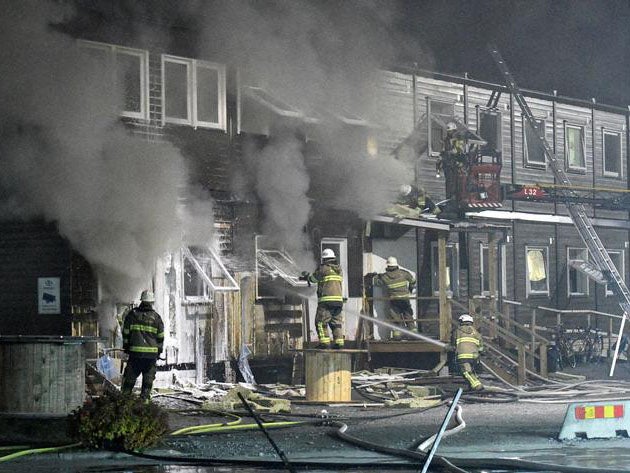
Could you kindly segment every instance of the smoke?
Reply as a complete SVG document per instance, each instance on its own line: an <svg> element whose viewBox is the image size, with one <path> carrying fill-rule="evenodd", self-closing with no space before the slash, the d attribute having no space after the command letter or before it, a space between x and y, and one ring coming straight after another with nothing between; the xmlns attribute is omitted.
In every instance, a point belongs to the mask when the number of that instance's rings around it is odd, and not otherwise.
<svg viewBox="0 0 630 473"><path fill-rule="evenodd" d="M212 225L208 198L188 190L188 175L184 158L171 144L151 143L131 133L120 123L119 114L123 101L122 90L114 88L109 65L90 60L73 39L49 28L51 21L60 20L66 12L44 2L30 0L19 2L6 2L0 20L0 108L3 112L0 121L0 158L2 165L0 176L0 218L40 218L56 222L60 233L92 264L107 295L114 300L133 300L150 281L156 259L165 252L180 247L185 233L195 240L201 236L210 241ZM202 209L203 219L192 218L198 209ZM183 200L190 204L184 209L178 204ZM196 229L185 225L192 221L197 222Z"/></svg>
<svg viewBox="0 0 630 473"><path fill-rule="evenodd" d="M283 136L273 136L268 146L250 157L256 164L255 188L264 207L267 228L282 229L275 236L285 239L285 247L305 239L303 231L311 204L309 198L326 206L355 212L362 217L368 218L386 209L392 201L400 184L408 181L412 170L384 150L376 160L368 157L366 141L383 130L378 99L379 70L392 64L404 53L414 50L416 58L425 65L432 61L425 48L408 37L402 37L394 30L396 22L404 12L396 9L396 4L376 1L331 1L281 0L262 2L247 0L228 0L196 4L188 14L198 19L200 34L198 55L237 65L241 84L261 87L270 94L318 121L317 125L305 126L302 120L293 121L277 116L269 128L284 130ZM286 133L287 126L296 135L314 137L318 149L316 153L300 152L290 133ZM373 126L359 129L343 123L338 117L360 117L370 122ZM243 114L251 113L245 100ZM269 176L277 185L269 186ZM293 232L288 229L289 225L295 225ZM304 187L310 181L310 190Z"/></svg>

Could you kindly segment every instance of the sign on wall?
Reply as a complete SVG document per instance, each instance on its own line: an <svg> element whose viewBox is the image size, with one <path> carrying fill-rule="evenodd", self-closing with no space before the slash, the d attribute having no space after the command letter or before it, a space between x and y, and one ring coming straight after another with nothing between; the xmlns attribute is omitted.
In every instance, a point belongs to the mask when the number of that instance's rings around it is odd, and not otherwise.
<svg viewBox="0 0 630 473"><path fill-rule="evenodd" d="M60 278L51 277L49 278L38 278L38 314L61 314L60 293Z"/></svg>

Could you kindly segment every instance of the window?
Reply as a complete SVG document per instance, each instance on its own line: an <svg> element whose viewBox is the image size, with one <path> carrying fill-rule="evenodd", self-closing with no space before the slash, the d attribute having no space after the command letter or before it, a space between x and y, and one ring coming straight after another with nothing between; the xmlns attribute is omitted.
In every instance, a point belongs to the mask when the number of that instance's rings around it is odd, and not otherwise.
<svg viewBox="0 0 630 473"><path fill-rule="evenodd" d="M343 274L343 295L346 299L349 293L348 290L348 250L347 252L348 243L346 238L321 238L320 251L328 248L333 250L341 267Z"/></svg>
<svg viewBox="0 0 630 473"><path fill-rule="evenodd" d="M523 136L523 147L524 151L525 165L531 167L546 167L546 158L543 144L537 133L526 119L523 116L523 127L524 131ZM546 126L545 120L540 119L536 119L536 122L540 129L544 131Z"/></svg>
<svg viewBox="0 0 630 473"><path fill-rule="evenodd" d="M624 251L622 250L608 250L608 254L620 275L623 280L625 280ZM614 295L612 290L607 284L605 290L606 296L610 296Z"/></svg>
<svg viewBox="0 0 630 473"><path fill-rule="evenodd" d="M549 266L548 255L548 247L538 247L528 246L526 249L526 268L527 272L526 277L527 284L526 291L528 296L531 294L549 294L549 277L548 270Z"/></svg>
<svg viewBox="0 0 630 473"><path fill-rule="evenodd" d="M163 55L162 59L163 105L163 122L168 123L187 124L196 127L214 128L226 130L226 77L225 66L213 63L192 59Z"/></svg>
<svg viewBox="0 0 630 473"><path fill-rule="evenodd" d="M570 262L588 262L588 250L585 248L568 248L567 249L567 290L568 296L589 295L589 283L588 276L583 272L571 266Z"/></svg>
<svg viewBox="0 0 630 473"><path fill-rule="evenodd" d="M489 259L488 244L484 243L480 243L480 274L481 284L480 286L482 295L486 296L490 295L489 276ZM501 292L504 296L506 294L507 284L506 255L505 246L501 245L498 249L501 260L501 274L500 276Z"/></svg>
<svg viewBox="0 0 630 473"><path fill-rule="evenodd" d="M603 150L604 172L604 176L621 177L621 133L602 130L603 136Z"/></svg>
<svg viewBox="0 0 630 473"><path fill-rule="evenodd" d="M183 286L185 299L190 302L208 302L212 301L212 295L208 284L204 275L208 278L212 278L211 263L211 257L209 253L206 249L198 247L188 247L191 257L186 252L185 254L183 269Z"/></svg>
<svg viewBox="0 0 630 473"><path fill-rule="evenodd" d="M147 51L88 41L80 40L79 45L90 61L104 74L111 74L110 79L113 89L121 94L122 99L121 108L121 115L128 117L142 119L148 119L147 105L148 101L148 55Z"/></svg>
<svg viewBox="0 0 630 473"><path fill-rule="evenodd" d="M488 143L483 148L500 153L502 152L502 130L501 113L494 110L486 110L478 108L478 127L477 131L481 138Z"/></svg>
<svg viewBox="0 0 630 473"><path fill-rule="evenodd" d="M584 149L584 131L582 127L565 124L565 151L567 170L574 170L585 171L586 169Z"/></svg>
<svg viewBox="0 0 630 473"><path fill-rule="evenodd" d="M430 156L438 156L443 149L443 144L446 132L444 127L446 123L452 119L454 115L454 103L432 100L427 97L428 137L429 145L428 147Z"/></svg>
<svg viewBox="0 0 630 473"><path fill-rule="evenodd" d="M446 279L447 293L450 295L457 295L458 291L458 245L454 243L448 243L446 246ZM431 285L434 296L439 294L439 271L438 248L438 242L432 242L431 247L431 266L432 270L431 279Z"/></svg>

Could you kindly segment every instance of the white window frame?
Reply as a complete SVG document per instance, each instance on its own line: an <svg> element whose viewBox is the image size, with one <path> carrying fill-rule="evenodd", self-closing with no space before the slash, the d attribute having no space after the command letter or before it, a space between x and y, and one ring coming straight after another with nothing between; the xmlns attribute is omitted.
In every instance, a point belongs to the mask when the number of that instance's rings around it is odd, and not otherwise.
<svg viewBox="0 0 630 473"><path fill-rule="evenodd" d="M603 167L603 175L607 177L613 177L618 178L622 177L623 168L622 163L622 133L618 131L608 130L602 127L602 145ZM607 157L606 152L606 135L610 136L614 136L618 138L619 146L619 156L615 158L617 160L619 172L612 172L606 170Z"/></svg>
<svg viewBox="0 0 630 473"><path fill-rule="evenodd" d="M530 245L532 246L525 246L525 268L526 294L528 298L531 295L549 295L550 280L549 261L549 246ZM546 283L546 290L536 290L531 288L531 282L529 278L528 255L529 251L535 251L533 250L543 251L545 259Z"/></svg>
<svg viewBox="0 0 630 473"><path fill-rule="evenodd" d="M437 143L437 146L441 149L433 150L434 145L432 137L432 133L433 121L432 116L434 113L432 108L432 104L437 103L449 106L452 111L451 117L454 116L455 110L455 103L447 100L436 99L426 96L427 110L427 124L428 128L427 143L427 152L428 156L432 157L436 157L440 156L441 151L442 143ZM444 117L447 122L449 117L443 114L439 113L435 113L439 117Z"/></svg>
<svg viewBox="0 0 630 473"><path fill-rule="evenodd" d="M564 145L565 157L566 169L570 171L586 172L587 169L586 164L586 154L585 137L585 133L584 126L576 125L565 122L564 125ZM569 159L569 149L568 134L568 130L578 130L580 134L580 138L582 150L583 160L583 166L579 166L571 165Z"/></svg>
<svg viewBox="0 0 630 473"><path fill-rule="evenodd" d="M522 116L522 130L524 165L531 168L546 169L547 167L547 158L543 150L543 161L534 161L529 159L529 147L532 143L528 143L527 136L527 130L530 126L525 116ZM535 120L539 125L542 124L545 135L546 139L546 127L547 123L544 118L535 118ZM536 130L531 130L534 132Z"/></svg>
<svg viewBox="0 0 630 473"><path fill-rule="evenodd" d="M446 247L447 259L448 257L448 251L452 252L451 256L453 264L453 268L449 271L450 285L451 289L446 291L453 293L451 294L457 298L459 289L459 243L446 243ZM439 296L439 284L438 275L439 269L438 242L434 241L431 244L431 288L434 296ZM433 257L435 254L435 260Z"/></svg>
<svg viewBox="0 0 630 473"><path fill-rule="evenodd" d="M336 256L343 273L342 289L344 298L348 298L349 291L348 286L348 238L323 237L320 241L320 254L327 245L339 245L339 254Z"/></svg>
<svg viewBox="0 0 630 473"><path fill-rule="evenodd" d="M162 121L163 124L170 123L177 124L190 125L196 128L203 128L227 130L226 66L222 64L200 60L169 55L162 55L162 102L163 106ZM185 65L187 69L187 82L186 86L187 94L187 118L168 117L166 106L166 63L171 63ZM218 122L211 122L200 120L198 116L198 107L197 103L198 95L198 69L208 69L217 71L218 75L218 98L217 102L218 110Z"/></svg>
<svg viewBox="0 0 630 473"><path fill-rule="evenodd" d="M588 249L581 247L567 247L566 257L567 265L567 273L566 277L567 281L567 293L568 297L577 296L589 296L590 282L589 277L584 273L572 267L570 264L571 261L575 261L586 262L588 263L589 259ZM583 278L585 283L586 292L572 292L570 287L571 275L570 277L571 271L575 272L577 276ZM570 254L571 250L577 250L583 252L583 258L570 258Z"/></svg>
<svg viewBox="0 0 630 473"><path fill-rule="evenodd" d="M85 40L78 40L79 47L84 48L100 49L106 51L109 55L108 59L112 76L111 78L112 84L115 84L116 78L116 55L123 54L140 58L140 67L139 71L140 77L140 112L121 110L121 116L144 120L149 120L149 109L148 105L149 101L149 55L148 51L105 43Z"/></svg>
<svg viewBox="0 0 630 473"><path fill-rule="evenodd" d="M624 282L626 280L625 275L625 251L622 249L614 249L612 250L607 250L608 255L610 256L614 265L615 261L612 257L612 255L620 255L621 260L620 263L621 268L615 265L621 277ZM614 296L614 292L610 289L608 283L605 287L605 293L606 297Z"/></svg>
<svg viewBox="0 0 630 473"><path fill-rule="evenodd" d="M189 247L181 247L182 269L182 292L185 302L190 303L208 303L213 301L213 296L214 292L236 292L240 291L240 286L224 265L218 253L211 248L205 246L203 249L208 252L208 257L201 261L193 255ZM199 277L203 280L204 292L204 296L186 296L185 291L184 273L185 260L189 261L197 272ZM212 278L212 269L218 269L219 276L227 280L227 284L223 285L219 285L215 284ZM211 270L209 275L207 269Z"/></svg>
<svg viewBox="0 0 630 473"><path fill-rule="evenodd" d="M486 139L480 134L481 122L481 118L483 114L489 115L493 115L497 117L497 137L496 135L497 148L494 150L503 155L503 128L502 113L495 109L484 107L477 106L477 133L480 137Z"/></svg>

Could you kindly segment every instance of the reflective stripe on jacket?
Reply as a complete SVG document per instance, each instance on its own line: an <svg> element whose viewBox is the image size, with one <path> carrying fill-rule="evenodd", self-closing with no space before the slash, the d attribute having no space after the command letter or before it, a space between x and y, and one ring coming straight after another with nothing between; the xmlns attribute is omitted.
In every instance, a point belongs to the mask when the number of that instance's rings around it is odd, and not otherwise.
<svg viewBox="0 0 630 473"><path fill-rule="evenodd" d="M458 326L454 333L453 345L456 347L457 359L460 360L472 359L473 360L478 358L480 350L483 350L483 344L481 336L471 323Z"/></svg>
<svg viewBox="0 0 630 473"><path fill-rule="evenodd" d="M408 299L410 293L415 285L416 281L412 274L405 270L398 268L392 270L388 270L384 273L378 275L376 282L385 286L390 299Z"/></svg>
<svg viewBox="0 0 630 473"><path fill-rule="evenodd" d="M161 318L158 313L153 310L150 304L142 303L140 306L130 311L124 320L123 329L123 349L132 356L144 358L158 358L161 353L163 348L164 332L164 326Z"/></svg>
<svg viewBox="0 0 630 473"><path fill-rule="evenodd" d="M309 282L318 284L317 292L318 302L343 302L343 279L341 267L337 264L321 264L317 270L309 276Z"/></svg>

